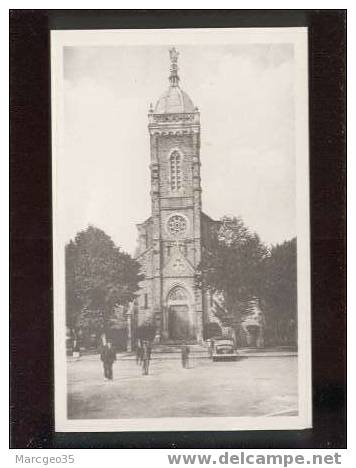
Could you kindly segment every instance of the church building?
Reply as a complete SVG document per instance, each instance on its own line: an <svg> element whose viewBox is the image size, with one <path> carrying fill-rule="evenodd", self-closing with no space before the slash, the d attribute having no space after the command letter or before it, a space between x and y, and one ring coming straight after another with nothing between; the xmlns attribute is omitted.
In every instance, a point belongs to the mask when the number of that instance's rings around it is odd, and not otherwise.
<svg viewBox="0 0 356 468"><path fill-rule="evenodd" d="M153 323L157 330L156 339L163 343L172 343L184 341L199 342L204 341L206 325L212 318L213 302L209 295L196 285L195 272L201 260L202 250L208 243L212 232L219 224L202 212L200 165L200 113L188 95L182 90L178 73L178 53L174 48L169 51L170 63L169 88L158 100L155 107L151 106L148 117L148 129L150 138L151 204L151 216L138 226L138 244L135 258L141 263L144 276L136 303L138 325Z"/></svg>

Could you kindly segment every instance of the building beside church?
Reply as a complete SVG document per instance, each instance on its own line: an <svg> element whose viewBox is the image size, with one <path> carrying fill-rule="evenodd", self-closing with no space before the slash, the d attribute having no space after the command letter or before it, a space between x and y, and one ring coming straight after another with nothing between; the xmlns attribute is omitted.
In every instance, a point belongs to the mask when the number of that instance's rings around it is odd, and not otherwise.
<svg viewBox="0 0 356 468"><path fill-rule="evenodd" d="M200 262L203 248L208 246L212 233L219 223L202 212L200 165L200 114L190 98L180 87L178 71L178 53L174 48L169 51L171 64L168 89L150 109L148 117L148 127L150 139L151 203L151 216L138 226L138 244L135 258L141 263L144 276L136 303L137 324L153 323L157 331L156 339L162 342L178 342L184 340L192 342L202 342L206 325L212 318L213 301L209 294L196 286L195 273Z"/></svg>

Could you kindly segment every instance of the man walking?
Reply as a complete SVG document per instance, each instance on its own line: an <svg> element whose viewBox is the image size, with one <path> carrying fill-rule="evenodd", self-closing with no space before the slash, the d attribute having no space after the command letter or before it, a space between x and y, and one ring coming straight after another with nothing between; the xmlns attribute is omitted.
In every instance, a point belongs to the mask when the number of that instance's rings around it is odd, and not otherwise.
<svg viewBox="0 0 356 468"><path fill-rule="evenodd" d="M183 368L189 368L189 356L190 350L189 346L185 343L184 343L181 350L181 354L182 364Z"/></svg>
<svg viewBox="0 0 356 468"><path fill-rule="evenodd" d="M141 364L142 358L142 349L141 342L142 341L138 340L136 350L136 363L137 365Z"/></svg>
<svg viewBox="0 0 356 468"><path fill-rule="evenodd" d="M107 380L113 380L113 364L116 359L116 354L113 348L112 349L112 344L109 340L106 345L104 345L100 356L101 360L103 363L104 375L104 379Z"/></svg>
<svg viewBox="0 0 356 468"><path fill-rule="evenodd" d="M151 349L149 345L146 341L143 342L142 351L142 363L143 375L148 375L149 371L149 365L150 361Z"/></svg>

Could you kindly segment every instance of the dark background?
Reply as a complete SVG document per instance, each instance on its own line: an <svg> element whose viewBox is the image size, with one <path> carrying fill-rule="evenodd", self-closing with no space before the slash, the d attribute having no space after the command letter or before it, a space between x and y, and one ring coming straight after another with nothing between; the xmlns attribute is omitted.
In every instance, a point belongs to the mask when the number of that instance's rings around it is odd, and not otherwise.
<svg viewBox="0 0 356 468"><path fill-rule="evenodd" d="M346 194L346 10L10 10L10 287L10 390L11 432L10 447L15 448L346 448ZM311 257L312 290L313 429L296 431L188 432L127 433L55 433L53 401L52 264L50 65L50 29L161 28L216 27L268 27L309 26L310 153Z"/></svg>

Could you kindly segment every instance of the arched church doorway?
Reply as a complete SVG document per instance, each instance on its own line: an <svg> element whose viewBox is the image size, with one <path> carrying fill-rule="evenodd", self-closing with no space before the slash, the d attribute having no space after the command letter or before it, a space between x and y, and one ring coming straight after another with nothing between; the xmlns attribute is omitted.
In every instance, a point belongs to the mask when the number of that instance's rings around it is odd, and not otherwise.
<svg viewBox="0 0 356 468"><path fill-rule="evenodd" d="M168 314L168 327L169 339L173 341L181 341L194 339L194 329L190 312L189 297L185 288L181 286L175 286L169 293L167 298Z"/></svg>

